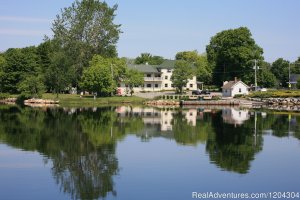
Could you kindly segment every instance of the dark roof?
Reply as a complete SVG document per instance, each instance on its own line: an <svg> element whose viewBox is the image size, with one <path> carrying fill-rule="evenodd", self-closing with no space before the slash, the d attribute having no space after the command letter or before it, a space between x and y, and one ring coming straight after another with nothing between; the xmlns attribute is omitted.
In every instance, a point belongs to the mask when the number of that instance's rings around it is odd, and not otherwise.
<svg viewBox="0 0 300 200"><path fill-rule="evenodd" d="M164 60L164 62L162 64L158 65L158 68L163 69L173 69L175 66L176 60Z"/></svg>
<svg viewBox="0 0 300 200"><path fill-rule="evenodd" d="M247 87L250 87L243 82L241 81L230 81L221 87L224 89L230 89L235 85L240 82L241 83Z"/></svg>
<svg viewBox="0 0 300 200"><path fill-rule="evenodd" d="M129 64L128 67L129 69L133 69L137 70L141 72L152 73L158 72L157 67L156 65L151 65L141 64L137 65Z"/></svg>
<svg viewBox="0 0 300 200"><path fill-rule="evenodd" d="M173 69L175 65L176 61L174 60L164 60L164 62L162 64L158 65L139 64L129 64L127 65L129 69L135 69L141 72L150 73L160 72L159 69Z"/></svg>
<svg viewBox="0 0 300 200"><path fill-rule="evenodd" d="M300 74L291 74L290 78L290 82L294 83L298 83L297 82L300 78Z"/></svg>

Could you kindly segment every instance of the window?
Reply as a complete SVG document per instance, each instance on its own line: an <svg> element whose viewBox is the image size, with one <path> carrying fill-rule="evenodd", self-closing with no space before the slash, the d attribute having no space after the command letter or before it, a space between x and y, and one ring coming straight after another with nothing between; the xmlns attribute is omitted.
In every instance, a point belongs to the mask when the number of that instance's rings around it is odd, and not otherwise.
<svg viewBox="0 0 300 200"><path fill-rule="evenodd" d="M151 84L147 84L147 88L150 88L151 86Z"/></svg>
<svg viewBox="0 0 300 200"><path fill-rule="evenodd" d="M174 86L174 84L171 84L172 89Z"/></svg>
<svg viewBox="0 0 300 200"><path fill-rule="evenodd" d="M155 88L158 88L158 84L155 84Z"/></svg>
<svg viewBox="0 0 300 200"><path fill-rule="evenodd" d="M171 69L169 69L166 71L170 73L171 71Z"/></svg>
<svg viewBox="0 0 300 200"><path fill-rule="evenodd" d="M227 90L225 90L225 93L227 93Z"/></svg>
<svg viewBox="0 0 300 200"><path fill-rule="evenodd" d="M190 88L194 87L193 86L193 84L190 84Z"/></svg>
<svg viewBox="0 0 300 200"><path fill-rule="evenodd" d="M147 77L151 77L151 74L147 74Z"/></svg>
<svg viewBox="0 0 300 200"><path fill-rule="evenodd" d="M165 84L165 87L168 87L168 84Z"/></svg>
<svg viewBox="0 0 300 200"><path fill-rule="evenodd" d="M241 93L241 88L239 88L239 93Z"/></svg>
<svg viewBox="0 0 300 200"><path fill-rule="evenodd" d="M168 76L165 76L166 81L168 78Z"/></svg>

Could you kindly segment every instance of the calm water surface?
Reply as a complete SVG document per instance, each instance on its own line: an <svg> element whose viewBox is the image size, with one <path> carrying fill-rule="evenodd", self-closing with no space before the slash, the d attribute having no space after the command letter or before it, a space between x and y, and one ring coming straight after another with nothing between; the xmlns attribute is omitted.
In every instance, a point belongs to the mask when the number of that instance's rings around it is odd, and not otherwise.
<svg viewBox="0 0 300 200"><path fill-rule="evenodd" d="M192 192L267 192L280 191L299 192L300 181L299 177L300 161L300 114L276 113L269 111L250 110L234 108L210 108L162 109L131 107L127 106L84 109L43 109L0 106L0 199L119 199L123 200L146 199L152 200L185 199L192 199Z"/></svg>

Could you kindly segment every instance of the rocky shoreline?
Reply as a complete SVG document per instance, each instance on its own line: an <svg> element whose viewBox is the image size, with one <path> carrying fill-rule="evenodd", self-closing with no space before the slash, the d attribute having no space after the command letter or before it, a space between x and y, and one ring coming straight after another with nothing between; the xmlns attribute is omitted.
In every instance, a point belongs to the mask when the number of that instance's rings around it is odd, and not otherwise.
<svg viewBox="0 0 300 200"><path fill-rule="evenodd" d="M250 101L261 102L267 105L299 105L300 107L300 98L249 98Z"/></svg>

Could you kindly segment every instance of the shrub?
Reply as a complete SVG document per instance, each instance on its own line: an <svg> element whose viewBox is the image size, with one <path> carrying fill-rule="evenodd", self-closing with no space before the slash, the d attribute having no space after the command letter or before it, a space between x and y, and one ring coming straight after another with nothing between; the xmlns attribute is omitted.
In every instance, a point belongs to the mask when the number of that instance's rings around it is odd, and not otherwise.
<svg viewBox="0 0 300 200"><path fill-rule="evenodd" d="M0 93L0 100L3 99L5 99L9 97L9 94L7 93Z"/></svg>

